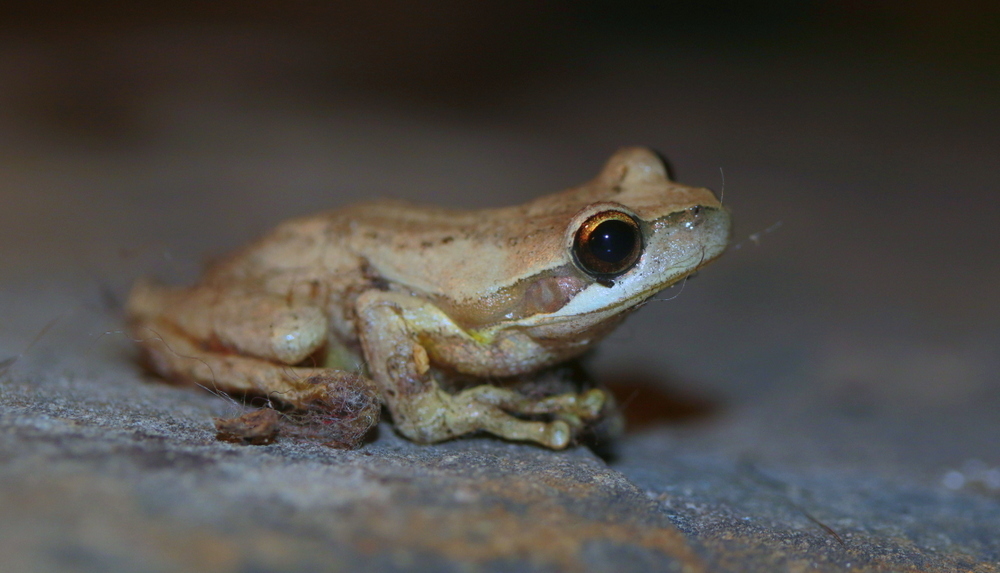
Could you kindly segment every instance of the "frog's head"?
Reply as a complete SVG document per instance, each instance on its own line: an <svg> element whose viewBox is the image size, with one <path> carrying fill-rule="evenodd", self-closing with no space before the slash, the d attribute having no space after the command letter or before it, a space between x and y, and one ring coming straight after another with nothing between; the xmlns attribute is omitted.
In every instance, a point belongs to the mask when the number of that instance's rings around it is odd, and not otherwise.
<svg viewBox="0 0 1000 573"><path fill-rule="evenodd" d="M592 200L575 214L567 226L564 242L576 268L605 289L590 289L602 301L630 299L643 293L652 294L672 284L720 255L726 246L729 233L729 215L709 189L684 186L671 181L664 160L647 148L626 148L613 155L597 179L584 188ZM595 299L598 308L605 306Z"/></svg>
<svg viewBox="0 0 1000 573"><path fill-rule="evenodd" d="M710 190L673 183L670 179L663 160L647 148L625 148L613 155L596 179L583 186L543 198L531 206L531 211L550 220L561 218L563 228L559 256L552 252L553 263L549 269L525 280L521 308L532 309L502 326L526 328L538 337L565 340L576 337L575 343L586 345L592 341L586 333L591 330L597 337L606 330L601 325L613 326L620 318L655 294L690 275L720 255L726 247L730 226L730 216Z"/></svg>

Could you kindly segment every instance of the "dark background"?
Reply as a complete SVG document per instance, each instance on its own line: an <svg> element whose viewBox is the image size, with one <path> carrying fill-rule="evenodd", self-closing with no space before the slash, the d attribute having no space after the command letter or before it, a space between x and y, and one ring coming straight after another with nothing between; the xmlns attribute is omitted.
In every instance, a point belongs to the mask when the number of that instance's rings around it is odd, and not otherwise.
<svg viewBox="0 0 1000 573"><path fill-rule="evenodd" d="M923 550L958 551L984 564L1000 560L995 538L1000 490L1000 270L996 263L1000 140L1000 6L996 2L883 2L286 2L6 3L0 10L0 360L6 358L7 399L23 391L41 409L66 398L62 380L71 373L79 396L128 394L139 374L129 342L118 331L121 301L134 278L151 273L176 281L193 280L201 266L288 217L384 195L463 208L511 204L588 180L619 145L650 145L669 156L679 181L720 191L736 222L731 251L680 290L672 289L631 318L591 359L596 376L619 389L632 432L619 443L610 465L655 496L683 483L691 502L771 515L774 529L753 539L795 530L768 498L729 496L723 485L750 462L814 488L815 512L841 515L840 530L878 531ZM901 522L927 524L920 534L891 529ZM933 545L942 534L960 545Z"/></svg>

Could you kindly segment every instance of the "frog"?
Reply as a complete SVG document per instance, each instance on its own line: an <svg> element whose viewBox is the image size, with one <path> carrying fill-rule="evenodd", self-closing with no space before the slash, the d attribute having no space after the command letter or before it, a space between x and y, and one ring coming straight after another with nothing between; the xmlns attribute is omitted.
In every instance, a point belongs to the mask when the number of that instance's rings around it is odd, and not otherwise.
<svg viewBox="0 0 1000 573"><path fill-rule="evenodd" d="M641 306L722 255L729 241L730 214L711 190L674 182L661 155L643 146L618 149L590 182L514 206L467 210L422 205L384 198L289 220L246 247L210 265L194 286L170 286L147 278L136 281L126 306L131 330L156 374L226 392L263 396L294 411L314 413L308 422L319 427L350 418L354 432L340 441L354 448L386 409L397 433L416 443L431 444L478 432L558 450L573 444L586 426L603 416L614 399L602 386L553 394L532 392L503 382L512 379L531 380L532 375L583 355Z"/></svg>

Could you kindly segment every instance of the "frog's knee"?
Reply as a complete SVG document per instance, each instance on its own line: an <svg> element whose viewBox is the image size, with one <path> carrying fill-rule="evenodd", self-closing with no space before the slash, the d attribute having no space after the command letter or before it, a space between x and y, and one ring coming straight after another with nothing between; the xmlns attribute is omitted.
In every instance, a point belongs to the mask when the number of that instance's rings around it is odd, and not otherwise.
<svg viewBox="0 0 1000 573"><path fill-rule="evenodd" d="M303 360L318 349L325 343L327 336L327 319L320 309L311 307L306 307L285 312L275 317L271 327L270 338L271 356L286 364L295 364Z"/></svg>

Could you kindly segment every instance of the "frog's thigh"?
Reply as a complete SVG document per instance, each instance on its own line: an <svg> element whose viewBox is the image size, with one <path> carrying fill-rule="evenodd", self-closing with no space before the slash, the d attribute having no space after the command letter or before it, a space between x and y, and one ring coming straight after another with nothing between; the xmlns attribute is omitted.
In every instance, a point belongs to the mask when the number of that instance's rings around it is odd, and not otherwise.
<svg viewBox="0 0 1000 573"><path fill-rule="evenodd" d="M427 352L419 343L416 328L405 320L402 306L408 304L406 299L395 294L370 291L359 296L357 307L360 325L359 334L371 372L393 417L397 430L409 439L425 443L441 441L479 430L483 430L506 439L536 442L552 448L564 448L569 442L571 435L570 426L565 421L539 422L522 420L512 416L496 405L478 400L476 392L452 395L442 390L430 374ZM414 305L423 305L424 301L414 300Z"/></svg>
<svg viewBox="0 0 1000 573"><path fill-rule="evenodd" d="M286 364L295 364L302 361L326 342L329 321L319 308L308 306L293 306L283 298L263 293L233 292L210 286L199 286L191 288L170 288L147 282L139 282L132 291L128 306L130 315L143 319L172 323L194 340L214 341L238 353Z"/></svg>
<svg viewBox="0 0 1000 573"><path fill-rule="evenodd" d="M242 355L209 351L202 348L172 324L164 321L141 321L133 326L132 333L148 353L153 368L162 375L191 382L216 391L259 394L301 408L319 401L324 402L343 400L349 394L362 394L371 396L377 405L377 390L371 381L359 375L334 369L293 367ZM377 423L377 408L374 417Z"/></svg>

